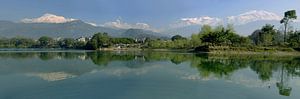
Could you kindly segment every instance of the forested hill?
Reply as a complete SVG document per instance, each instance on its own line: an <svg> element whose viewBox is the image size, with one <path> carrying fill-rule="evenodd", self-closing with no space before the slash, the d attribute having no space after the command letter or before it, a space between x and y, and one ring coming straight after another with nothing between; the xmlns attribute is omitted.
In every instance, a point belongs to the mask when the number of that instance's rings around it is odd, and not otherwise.
<svg viewBox="0 0 300 99"><path fill-rule="evenodd" d="M92 25L79 20L63 23L23 23L21 22L19 23L7 21L0 21L0 37L7 37L5 38L17 37L38 38L42 36L47 36L57 38L55 37L69 38L88 37L92 36L95 33L100 32L104 32L109 33L110 36L115 37L145 37L158 38L167 37L166 35L162 35L162 34L147 30L137 29L128 29L130 30L125 29L121 29L111 28L99 26L94 26ZM137 35L131 35L133 34L139 34ZM129 33L129 32L133 32L134 33Z"/></svg>

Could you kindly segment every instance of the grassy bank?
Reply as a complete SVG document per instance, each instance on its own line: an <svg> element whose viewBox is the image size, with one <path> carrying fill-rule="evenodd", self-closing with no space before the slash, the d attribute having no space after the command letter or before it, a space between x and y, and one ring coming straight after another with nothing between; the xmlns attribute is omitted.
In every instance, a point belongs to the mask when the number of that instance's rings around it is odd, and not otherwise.
<svg viewBox="0 0 300 99"><path fill-rule="evenodd" d="M284 47L255 47L251 46L247 47L239 47L221 46L200 46L195 49L195 52L209 53L212 54L233 54L231 55L237 54L254 55L267 55L284 56L300 56L300 52L292 48Z"/></svg>
<svg viewBox="0 0 300 99"><path fill-rule="evenodd" d="M217 55L256 55L275 56L300 56L300 52L292 48L278 47L256 47L251 46L247 47L239 47L221 46L201 46L194 49L160 49L142 48L102 48L97 50L102 51L148 51L167 52L183 52L202 53L207 53Z"/></svg>

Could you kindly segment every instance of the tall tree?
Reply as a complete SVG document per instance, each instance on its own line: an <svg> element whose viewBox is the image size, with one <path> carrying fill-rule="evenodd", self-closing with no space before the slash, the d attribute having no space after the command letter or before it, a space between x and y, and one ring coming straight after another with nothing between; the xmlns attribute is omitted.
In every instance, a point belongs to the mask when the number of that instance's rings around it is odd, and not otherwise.
<svg viewBox="0 0 300 99"><path fill-rule="evenodd" d="M288 30L287 30L289 22L294 19L297 19L296 12L296 10L291 10L289 11L288 11L284 13L284 18L279 22L282 24L284 24L284 42L286 42L286 35Z"/></svg>

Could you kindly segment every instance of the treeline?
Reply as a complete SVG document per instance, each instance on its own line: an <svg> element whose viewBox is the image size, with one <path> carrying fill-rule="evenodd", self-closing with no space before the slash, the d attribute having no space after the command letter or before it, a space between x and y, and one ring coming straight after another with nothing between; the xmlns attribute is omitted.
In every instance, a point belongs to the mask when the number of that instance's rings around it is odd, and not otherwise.
<svg viewBox="0 0 300 99"><path fill-rule="evenodd" d="M227 25L229 26L225 27L221 25L214 28L208 25L203 25L205 26L202 26L201 30L198 34L194 34L190 37L192 38L186 38L179 35L173 36L171 40L150 40L147 45L151 48L164 48L183 49L192 49L199 46L203 45L224 46L240 46L249 45L251 41L248 37L239 36L234 30L233 26L231 25Z"/></svg>
<svg viewBox="0 0 300 99"><path fill-rule="evenodd" d="M284 41L284 35L282 31L275 29L274 25L267 24L260 29L256 30L249 36L241 36L237 34L232 25L229 25L225 27L221 25L220 26L212 27L208 25L201 26L201 30L198 34L194 34L189 38L183 37L179 35L174 35L170 40L156 39L146 38L142 39L122 38L115 38L111 37L106 33L98 33L94 34L91 38L81 38L81 40L72 38L68 38L56 39L49 37L43 36L36 40L28 38L18 37L7 39L9 38L0 38L0 47L3 48L53 48L76 49L85 49L94 50L102 48L107 48L120 46L120 43L124 45L123 47L143 48L164 49L193 49L199 46L209 45L210 46L220 46L243 47L283 47L300 48L300 31L287 31L286 41Z"/></svg>
<svg viewBox="0 0 300 99"><path fill-rule="evenodd" d="M92 38L86 43L86 47L85 48L90 50L94 50L102 48L115 47L117 47L116 44L131 44L140 43L136 40L131 38L114 38L110 37L107 33L97 33L95 34L94 34ZM125 45L124 47L130 47ZM131 47L135 47L137 46L133 46Z"/></svg>
<svg viewBox="0 0 300 99"><path fill-rule="evenodd" d="M189 39L187 38L182 37L178 35L172 37L172 40L152 40L148 43L148 47L153 48L173 48L178 49L176 48L183 49L181 48L187 49L191 49L195 48L199 46L219 46L240 47L281 47L300 48L300 31L297 31L291 30L287 32L286 36L284 36L284 32L276 29L274 26L275 25L267 24L260 29L255 30L250 36L241 36L237 34L232 25L228 25L227 27L222 26L222 25L214 27L214 28L208 25L206 25L202 26L201 31L197 34L192 34L192 35ZM283 39L285 38L286 40Z"/></svg>
<svg viewBox="0 0 300 99"><path fill-rule="evenodd" d="M36 40L34 39L21 37L7 38L1 38L0 41L0 47L3 48L63 48L72 49L70 48L79 49L84 49L86 43L82 41L78 41L72 38L55 39L50 37L44 36Z"/></svg>
<svg viewBox="0 0 300 99"><path fill-rule="evenodd" d="M114 45L115 44L131 44L136 43L136 40L135 40L131 38L113 38L108 36L107 33L97 33L91 38L80 38L76 39L72 38L54 38L45 36L41 37L38 39L34 39L21 37L7 38L0 38L0 48L53 48L72 49L92 49L94 50L103 47L110 47Z"/></svg>

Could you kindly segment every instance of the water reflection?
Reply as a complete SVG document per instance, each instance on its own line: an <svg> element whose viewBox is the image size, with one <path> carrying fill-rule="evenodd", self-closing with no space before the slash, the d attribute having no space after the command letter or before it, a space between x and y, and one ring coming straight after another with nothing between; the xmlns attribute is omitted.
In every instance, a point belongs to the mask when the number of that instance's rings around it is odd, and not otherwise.
<svg viewBox="0 0 300 99"><path fill-rule="evenodd" d="M244 56L238 56L234 55L230 56L224 56L205 54L177 53L171 52L0 52L0 59L16 59L20 60L33 59L38 59L44 61L67 60L84 60L82 61L90 60L96 67L88 65L84 67L80 65L74 65L74 67L63 67L69 65L71 62L61 63L64 71L57 70L49 67L39 67L44 69L39 69L35 70L25 69L30 67L25 67L21 71L28 70L27 74L31 76L36 76L49 81L57 81L78 76L95 70L99 70L104 69L108 67L110 63L115 62L121 62L122 66L134 69L145 68L151 65L142 65L145 64L155 62L168 61L174 64L174 65L178 65L186 62L190 64L190 67L195 69L198 71L198 75L188 78L191 79L203 79L207 78L212 77L219 79L230 79L237 71L245 69L249 69L257 74L257 78L262 82L267 83L273 79L276 79L276 86L280 95L286 96L290 96L293 88L289 85L289 81L295 77L300 77L300 62L298 57L286 57L264 56ZM7 71L7 67L1 65L2 72ZM20 72L19 70L14 72Z"/></svg>

